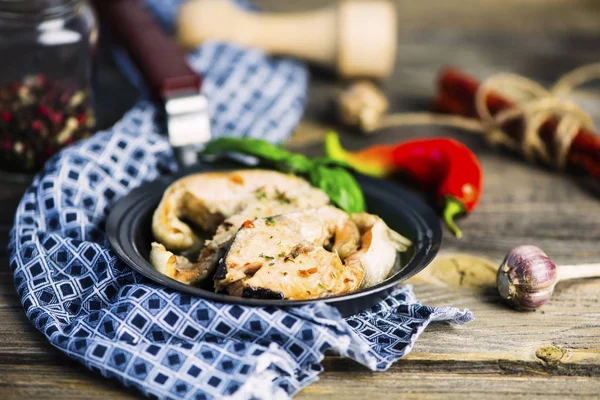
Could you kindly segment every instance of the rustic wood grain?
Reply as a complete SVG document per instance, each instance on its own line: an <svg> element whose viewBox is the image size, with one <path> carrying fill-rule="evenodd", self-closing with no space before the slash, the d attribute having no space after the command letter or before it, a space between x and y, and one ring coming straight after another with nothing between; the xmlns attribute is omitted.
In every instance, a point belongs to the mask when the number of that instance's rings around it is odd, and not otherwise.
<svg viewBox="0 0 600 400"><path fill-rule="evenodd" d="M574 281L559 284L552 299L537 312L518 312L507 307L499 298L496 291L495 276L497 262L459 253L441 254L431 267L421 276L413 279L420 299L436 305L452 304L457 307L469 307L476 317L475 321L467 327L449 329L439 325L432 326L430 331L438 334L425 336L417 345L408 360L427 360L479 362L502 362L526 367L543 374L554 375L575 375L592 376L600 374L600 343L597 339L600 326L598 319L600 308L600 297L597 293L600 286L600 280ZM466 347L464 339L469 339Z"/></svg>
<svg viewBox="0 0 600 400"><path fill-rule="evenodd" d="M461 33L475 31L492 31L513 33L552 32L572 34L578 32L599 31L600 8L595 0L506 0L502 1L490 0L427 0L423 1L405 0L391 0L397 7L400 32L430 32L434 30L460 30ZM339 0L306 0L295 2L287 2L275 0L254 0L253 3L264 9L272 11L301 11L334 4Z"/></svg>
<svg viewBox="0 0 600 400"><path fill-rule="evenodd" d="M331 103L344 84L325 71L313 69L310 97L304 121L299 128L300 148L308 154L320 154L319 139L328 128L338 128L347 147L356 148L377 143L390 143L413 136L454 135L470 146L480 156L486 176L482 203L474 214L459 222L466 236L459 241L446 235L442 254L433 266L411 281L420 300L429 305L468 307L477 319L467 326L457 328L438 324L428 327L411 354L384 373L373 373L347 359L327 356L320 380L303 391L297 398L341 399L458 398L598 398L600 383L600 280L576 281L559 284L551 301L536 313L514 312L499 301L494 288L494 268L512 246L525 243L537 244L559 263L591 262L600 260L600 205L597 186L585 181L526 164L515 157L489 149L479 138L445 130L429 128L390 129L368 138L337 126ZM497 71L512 71L549 83L573 67L597 60L600 35L600 9L596 0L430 0L424 1L398 0L400 33L397 69L382 85L395 111L429 109L436 73L443 65L454 64L482 78ZM6 267L0 271L0 399L44 398L123 399L139 397L113 381L100 378L58 352L26 320L13 287L5 247L14 211L26 185L0 182L0 262ZM132 103L135 96L106 60L101 73L104 94L100 100L105 127ZM297 2L258 0L257 5L274 11L300 10L332 2L320 0ZM594 89L584 100L591 110L599 110L600 101Z"/></svg>

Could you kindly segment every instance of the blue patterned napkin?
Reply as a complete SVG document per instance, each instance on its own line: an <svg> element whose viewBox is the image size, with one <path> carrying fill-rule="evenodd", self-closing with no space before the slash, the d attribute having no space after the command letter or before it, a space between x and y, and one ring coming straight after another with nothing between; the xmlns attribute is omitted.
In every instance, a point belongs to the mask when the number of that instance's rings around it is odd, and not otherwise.
<svg viewBox="0 0 600 400"><path fill-rule="evenodd" d="M11 263L16 287L27 316L55 347L103 376L115 379L154 398L207 399L219 398L254 399L288 398L317 378L325 350L330 350L354 359L373 370L383 370L410 351L417 337L431 321L440 321L461 324L472 319L472 313L451 308L430 308L417 303L410 287L399 288L389 297L371 310L344 320L332 306L317 304L292 309L252 308L211 302L167 289L137 274L115 256L104 234L105 219L113 204L132 189L174 169L174 160L154 105L142 100L109 131L102 132L63 151L49 161L25 194L18 208L10 240ZM191 65L205 73L204 91L210 100L213 132L219 135L241 135L261 137L278 142L289 134L301 116L306 92L307 74L300 64L286 60L273 60L254 50L244 50L226 44L210 43L190 55Z"/></svg>

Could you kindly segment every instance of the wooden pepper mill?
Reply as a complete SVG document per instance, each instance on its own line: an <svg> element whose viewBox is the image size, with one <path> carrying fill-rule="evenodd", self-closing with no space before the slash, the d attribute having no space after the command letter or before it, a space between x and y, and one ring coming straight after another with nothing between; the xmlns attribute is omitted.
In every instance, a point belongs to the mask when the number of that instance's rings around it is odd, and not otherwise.
<svg viewBox="0 0 600 400"><path fill-rule="evenodd" d="M397 35L395 7L388 1L376 0L366 1L362 0L344 1L330 7L309 12L295 13L257 13L237 7L231 0L192 0L182 5L178 18L178 39L185 48L193 48L207 40L218 40L232 42L240 45L260 48L271 54L291 56L307 60L336 70L344 77L355 77L384 78L392 72L395 63Z"/></svg>

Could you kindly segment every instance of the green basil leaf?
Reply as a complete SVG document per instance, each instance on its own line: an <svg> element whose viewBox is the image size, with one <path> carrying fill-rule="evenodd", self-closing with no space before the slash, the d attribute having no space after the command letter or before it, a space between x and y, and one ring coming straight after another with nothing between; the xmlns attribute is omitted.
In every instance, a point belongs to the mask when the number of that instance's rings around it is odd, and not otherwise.
<svg viewBox="0 0 600 400"><path fill-rule="evenodd" d="M345 161L334 159L330 157L320 157L312 159L313 164L317 164L327 166L336 166L341 167L347 169L353 170L354 168L349 164Z"/></svg>
<svg viewBox="0 0 600 400"><path fill-rule="evenodd" d="M199 154L204 155L216 155L231 152L240 153L256 157L261 161L274 165L278 169L289 172L300 173L306 173L310 169L311 163L309 159L303 155L291 153L280 147L264 140L249 138L244 138L223 137L214 140L206 144L205 149Z"/></svg>
<svg viewBox="0 0 600 400"><path fill-rule="evenodd" d="M320 164L315 164L311 170L309 175L312 185L318 187L328 194L332 203L350 214L362 212L365 210L365 202L362 190L353 175L344 168L335 166L330 167Z"/></svg>
<svg viewBox="0 0 600 400"><path fill-rule="evenodd" d="M291 153L280 147L264 140L248 138L243 138L223 137L211 141L207 143L201 154L206 155L216 155L228 152L234 152L241 153L257 157L265 161L280 162L290 157Z"/></svg>

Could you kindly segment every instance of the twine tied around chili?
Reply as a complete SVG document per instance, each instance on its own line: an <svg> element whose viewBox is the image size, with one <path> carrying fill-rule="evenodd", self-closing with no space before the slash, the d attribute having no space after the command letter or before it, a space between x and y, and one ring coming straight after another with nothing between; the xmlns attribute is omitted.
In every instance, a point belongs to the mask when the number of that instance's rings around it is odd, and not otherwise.
<svg viewBox="0 0 600 400"><path fill-rule="evenodd" d="M565 169L568 152L575 137L581 128L593 129L593 122L590 116L576 104L564 97L577 87L593 80L600 79L600 63L594 63L577 68L559 78L549 90L534 81L519 75L504 73L491 76L478 87L475 98L475 107L479 119L455 115L449 115L425 112L385 114L389 105L383 94L372 84L360 81L340 96L340 116L345 123L357 126L366 132L392 127L423 125L438 125L452 127L475 133L483 134L490 144L502 146L521 153L526 160L533 162L536 158L559 169ZM539 129L549 117L558 120L553 150L549 151L539 135ZM509 97L515 102L515 106L492 114L487 101L488 96L494 93L500 93ZM524 122L524 133L520 141L507 134L503 128L506 124L520 119Z"/></svg>

